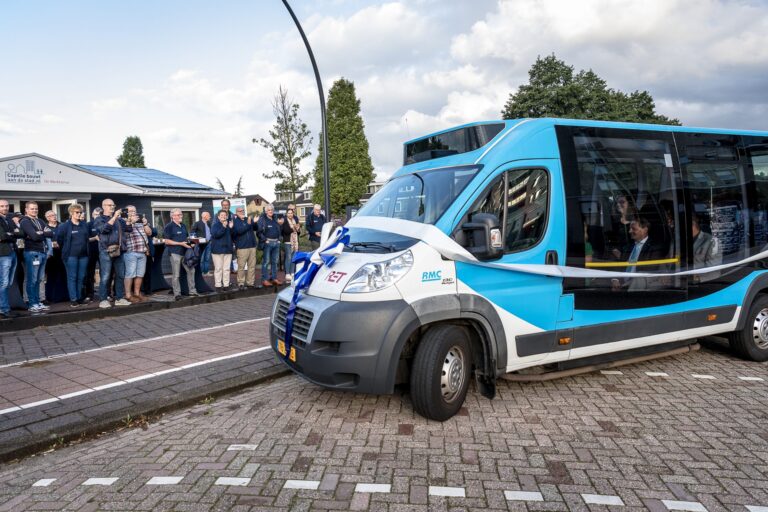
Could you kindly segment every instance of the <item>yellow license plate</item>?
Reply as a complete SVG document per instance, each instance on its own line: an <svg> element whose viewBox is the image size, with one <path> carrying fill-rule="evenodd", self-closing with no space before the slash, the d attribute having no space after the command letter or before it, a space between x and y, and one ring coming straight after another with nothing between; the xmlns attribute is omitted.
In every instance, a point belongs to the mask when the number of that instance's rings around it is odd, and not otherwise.
<svg viewBox="0 0 768 512"><path fill-rule="evenodd" d="M287 352L286 346L284 340L278 340L277 347L278 352L283 356L285 356ZM289 360L296 363L296 352L294 347L291 347L290 350Z"/></svg>

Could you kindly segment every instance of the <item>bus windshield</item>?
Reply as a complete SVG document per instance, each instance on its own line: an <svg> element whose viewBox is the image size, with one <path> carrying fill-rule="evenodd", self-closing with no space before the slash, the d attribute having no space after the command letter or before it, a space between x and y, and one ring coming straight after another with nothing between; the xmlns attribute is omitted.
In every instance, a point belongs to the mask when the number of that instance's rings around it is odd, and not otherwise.
<svg viewBox="0 0 768 512"><path fill-rule="evenodd" d="M430 224L434 224L438 220L476 174L480 170L481 166L463 166L422 171L405 175L392 179L367 202L358 212L357 216L373 216L395 218Z"/></svg>

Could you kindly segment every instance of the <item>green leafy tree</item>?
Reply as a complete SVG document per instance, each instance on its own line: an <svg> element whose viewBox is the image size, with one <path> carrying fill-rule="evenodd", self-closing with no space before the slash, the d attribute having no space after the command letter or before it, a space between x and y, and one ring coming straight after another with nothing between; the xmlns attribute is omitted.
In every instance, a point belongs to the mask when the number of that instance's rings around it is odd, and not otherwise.
<svg viewBox="0 0 768 512"><path fill-rule="evenodd" d="M334 83L329 92L327 104L327 123L329 146L329 173L331 210L334 215L342 215L348 205L359 206L360 200L367 190L367 186L375 177L369 153L369 144L364 132L364 124L361 116L360 101L356 96L354 82L341 78ZM324 196L322 146L321 136L314 174L315 184L313 191L314 201L322 204Z"/></svg>
<svg viewBox="0 0 768 512"><path fill-rule="evenodd" d="M121 167L136 168L145 168L142 142L138 136L128 136L123 143L123 153L116 158L118 163Z"/></svg>
<svg viewBox="0 0 768 512"><path fill-rule="evenodd" d="M306 124L299 117L299 105L292 102L288 97L287 92L280 86L272 104L276 121L273 127L269 132L269 140L262 138L254 141L270 151L273 157L274 171L262 174L266 179L278 179L277 190L291 192L294 201L297 193L307 182L310 175L309 171L302 171L300 167L301 161L310 156L311 150L312 138Z"/></svg>
<svg viewBox="0 0 768 512"><path fill-rule="evenodd" d="M648 91L635 91L629 94L609 88L606 82L591 70L574 73L574 68L559 60L554 54L544 58L538 57L529 71L529 83L520 86L517 92L510 95L501 113L505 119L549 117L585 119L679 125L679 120L667 117L656 113L654 100Z"/></svg>

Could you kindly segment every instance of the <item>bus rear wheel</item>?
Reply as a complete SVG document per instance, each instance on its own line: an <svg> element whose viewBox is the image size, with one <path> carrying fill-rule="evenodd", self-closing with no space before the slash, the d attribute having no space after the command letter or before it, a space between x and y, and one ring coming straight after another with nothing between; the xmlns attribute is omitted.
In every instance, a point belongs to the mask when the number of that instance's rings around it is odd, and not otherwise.
<svg viewBox="0 0 768 512"><path fill-rule="evenodd" d="M730 334L729 339L730 345L737 354L741 357L750 360L760 362L768 361L768 295L758 295L751 306L747 318L746 322L743 328Z"/></svg>
<svg viewBox="0 0 768 512"><path fill-rule="evenodd" d="M463 327L452 325L439 325L428 329L418 346L411 371L410 390L414 409L421 415L431 420L444 421L455 415L463 405L468 389L471 372L472 359L470 351L470 342L468 334Z"/></svg>

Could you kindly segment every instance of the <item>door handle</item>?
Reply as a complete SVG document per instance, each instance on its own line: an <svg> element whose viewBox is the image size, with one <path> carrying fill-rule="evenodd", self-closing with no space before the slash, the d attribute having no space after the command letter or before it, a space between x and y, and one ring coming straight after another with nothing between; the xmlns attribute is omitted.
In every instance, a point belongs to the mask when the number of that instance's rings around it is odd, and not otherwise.
<svg viewBox="0 0 768 512"><path fill-rule="evenodd" d="M548 265L558 265L558 255L557 251L551 250L550 250L546 252L545 259L545 264Z"/></svg>

